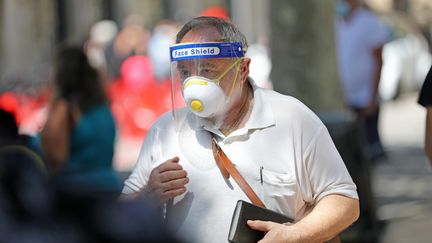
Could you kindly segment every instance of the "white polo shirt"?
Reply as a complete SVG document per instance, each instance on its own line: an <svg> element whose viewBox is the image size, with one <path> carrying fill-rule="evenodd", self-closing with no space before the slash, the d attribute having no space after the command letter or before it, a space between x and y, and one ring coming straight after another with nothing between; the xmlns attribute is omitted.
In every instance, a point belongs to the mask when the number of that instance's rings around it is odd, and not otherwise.
<svg viewBox="0 0 432 243"><path fill-rule="evenodd" d="M373 51L378 48L383 46L389 38L387 32L375 14L368 10L361 8L354 12L349 21L339 18L336 22L336 40L338 52L339 71L342 84L348 104L357 107L364 107L368 105L371 99L374 79L377 66Z"/></svg>
<svg viewBox="0 0 432 243"><path fill-rule="evenodd" d="M209 130L215 133L221 147L240 172L263 201L268 208L278 211L296 220L303 218L319 200L328 194L339 194L358 199L356 187L332 141L326 128L315 114L295 98L254 86L254 100L253 109L249 120L244 127L226 137L203 119L196 116L184 109L177 114L182 122L175 122L170 114L164 115L153 125L144 142L135 168L125 183L123 193L136 192L145 186L152 169L167 159L180 156L180 163L187 172L190 181L187 185L188 192L174 200L174 206L169 214L172 221L172 226L178 230L179 236L187 242L226 242L232 215L237 200L241 199L249 201L244 193L232 178L225 180L215 163L212 153Z"/></svg>

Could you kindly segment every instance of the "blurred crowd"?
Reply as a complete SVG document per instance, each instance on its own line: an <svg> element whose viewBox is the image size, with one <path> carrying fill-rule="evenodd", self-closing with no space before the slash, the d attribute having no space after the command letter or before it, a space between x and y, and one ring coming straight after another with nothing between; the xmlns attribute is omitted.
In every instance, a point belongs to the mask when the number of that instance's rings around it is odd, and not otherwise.
<svg viewBox="0 0 432 243"><path fill-rule="evenodd" d="M83 48L89 59L90 64L98 70L103 79L110 101L110 105L115 117L121 136L143 137L150 126L158 116L171 109L170 62L169 54L166 50L173 43L178 24L171 20L160 20L151 31L147 29L139 16L133 15L126 18L120 29L115 22L110 20L103 20L94 24L89 34L89 38L83 43ZM29 94L20 91L16 92L11 91L2 93L0 97L0 107L15 114L21 131L27 133L34 134L40 130L46 119L47 108L47 102L53 94L50 86L44 86Z"/></svg>

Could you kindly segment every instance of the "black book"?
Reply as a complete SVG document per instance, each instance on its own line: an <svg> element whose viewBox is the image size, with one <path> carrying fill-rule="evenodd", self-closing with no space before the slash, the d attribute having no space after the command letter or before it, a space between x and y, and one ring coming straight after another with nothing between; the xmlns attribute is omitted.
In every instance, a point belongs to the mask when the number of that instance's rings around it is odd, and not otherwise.
<svg viewBox="0 0 432 243"><path fill-rule="evenodd" d="M236 205L233 215L230 228L228 237L228 241L234 243L248 243L257 242L264 237L264 232L254 230L250 228L247 224L247 220L257 220L270 221L278 223L282 223L293 222L293 220L284 215L274 211L264 208L255 205L244 201L243 200L239 200Z"/></svg>

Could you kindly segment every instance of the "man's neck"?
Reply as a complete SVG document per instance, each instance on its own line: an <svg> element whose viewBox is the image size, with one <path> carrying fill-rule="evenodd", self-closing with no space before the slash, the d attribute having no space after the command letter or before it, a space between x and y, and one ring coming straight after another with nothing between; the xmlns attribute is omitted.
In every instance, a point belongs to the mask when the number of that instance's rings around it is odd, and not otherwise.
<svg viewBox="0 0 432 243"><path fill-rule="evenodd" d="M233 105L233 106L228 112L227 116L224 120L222 125L219 130L226 136L238 129L244 127L244 126L249 118L252 110L253 104L253 90L250 84L248 82L242 91L241 97L237 103Z"/></svg>

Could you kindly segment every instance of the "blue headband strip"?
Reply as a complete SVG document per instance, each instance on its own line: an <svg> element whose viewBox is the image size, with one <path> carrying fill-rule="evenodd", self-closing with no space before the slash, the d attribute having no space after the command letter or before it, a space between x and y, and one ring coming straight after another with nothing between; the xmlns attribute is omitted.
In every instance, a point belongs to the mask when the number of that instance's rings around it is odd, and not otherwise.
<svg viewBox="0 0 432 243"><path fill-rule="evenodd" d="M204 42L202 43L188 43L172 45L170 48L171 61L175 61L192 59L201 58L236 58L243 57L243 50L241 42Z"/></svg>

